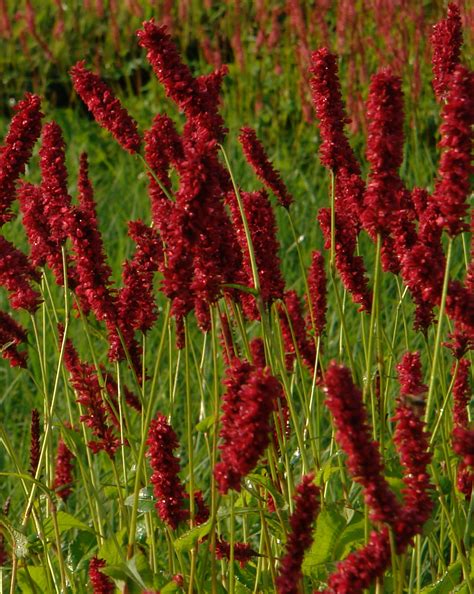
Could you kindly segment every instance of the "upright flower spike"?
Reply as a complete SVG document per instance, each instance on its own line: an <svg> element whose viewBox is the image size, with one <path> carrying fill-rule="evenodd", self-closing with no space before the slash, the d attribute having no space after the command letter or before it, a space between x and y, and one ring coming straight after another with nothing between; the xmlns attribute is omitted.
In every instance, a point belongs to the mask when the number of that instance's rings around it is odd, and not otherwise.
<svg viewBox="0 0 474 594"><path fill-rule="evenodd" d="M74 456L68 448L62 438L60 438L57 449L55 468L55 477L53 486L57 494L63 501L67 501L72 492L72 485L74 480L73 473L73 464Z"/></svg>
<svg viewBox="0 0 474 594"><path fill-rule="evenodd" d="M253 550L249 544L241 542L234 542L234 561L239 562L241 569L254 557L258 556L257 552ZM222 539L217 539L215 550L216 557L218 560L225 559L230 560L230 549L231 551L230 543Z"/></svg>
<svg viewBox="0 0 474 594"><path fill-rule="evenodd" d="M422 383L422 371L420 358L420 354L417 352L412 353L408 352L403 355L401 362L396 367L398 374L398 378L401 388L400 393L404 396L416 396L427 392L428 388L425 384Z"/></svg>
<svg viewBox="0 0 474 594"><path fill-rule="evenodd" d="M255 172L264 185L274 193L280 203L284 208L288 209L293 201L293 198L287 189L278 171L274 168L267 155L263 145L252 128L245 127L240 130L239 140L248 163L252 166Z"/></svg>
<svg viewBox="0 0 474 594"><path fill-rule="evenodd" d="M93 590L93 594L113 594L115 590L114 582L106 575L100 571L100 570L106 566L106 561L95 556L91 560L89 566L89 577Z"/></svg>
<svg viewBox="0 0 474 594"><path fill-rule="evenodd" d="M441 139L438 145L442 151L439 167L439 178L435 186L433 200L441 215L441 224L452 237L469 229L469 224L464 220L469 210L468 198L470 191L470 177L474 170L472 163L474 112L474 73L463 66L458 65L454 70L451 76L446 102L442 110Z"/></svg>
<svg viewBox="0 0 474 594"><path fill-rule="evenodd" d="M461 47L463 42L462 27L462 23L459 8L454 2L448 4L447 17L434 25L431 37L431 42L433 49L432 59L433 79L433 86L437 100L441 101L445 98L449 88L452 76L457 66L460 62Z"/></svg>
<svg viewBox="0 0 474 594"><path fill-rule="evenodd" d="M344 128L349 121L343 103L336 58L327 48L322 48L312 53L310 71L313 76L310 81L313 102L315 107L316 114L320 122L320 131L323 143L320 148L320 158L323 165L332 170L337 177L341 170L348 174L360 174L360 169L352 149L349 144Z"/></svg>
<svg viewBox="0 0 474 594"><path fill-rule="evenodd" d="M79 173L77 185L78 199L81 210L89 216L93 222L97 223L96 216L96 205L94 199L94 191L89 176L89 170L88 157L86 151L80 154Z"/></svg>
<svg viewBox="0 0 474 594"><path fill-rule="evenodd" d="M30 465L29 470L30 474L34 477L38 468L40 457L40 451L41 447L40 440L40 418L39 413L37 409L33 409L31 413L30 438Z"/></svg>
<svg viewBox="0 0 474 594"><path fill-rule="evenodd" d="M230 488L240 491L240 480L253 469L270 441L271 423L271 413L276 410L277 400L281 393L281 388L277 379L270 374L268 368L264 369L258 368L246 361L236 359L227 371L227 376L224 382L227 388L224 398L223 411L220 436L223 441L219 447L221 451L221 461L214 467L214 475L217 481L219 490L223 494L227 493Z"/></svg>
<svg viewBox="0 0 474 594"><path fill-rule="evenodd" d="M325 375L326 404L331 412L336 430L336 439L347 456L347 465L352 476L363 486L365 502L371 511L371 519L375 522L385 522L391 525L400 512L400 506L383 475L383 464L377 444L372 439L367 417L360 390L353 384L350 370L332 361Z"/></svg>
<svg viewBox="0 0 474 594"><path fill-rule="evenodd" d="M2 357L9 360L11 366L26 367L26 360L27 356L25 352L18 351L18 346L22 343L26 343L27 335L25 329L5 312L0 310L0 342Z"/></svg>
<svg viewBox="0 0 474 594"><path fill-rule="evenodd" d="M284 301L285 307L278 303L278 309L283 339L286 353L287 367L291 369L297 350L306 366L312 371L314 367L316 353L313 341L309 340L306 327L305 321L301 311L301 307L297 293L294 291L287 291L284 295Z"/></svg>
<svg viewBox="0 0 474 594"><path fill-rule="evenodd" d="M463 358L459 360L456 376L453 387L453 424L455 429L468 430L469 428L468 407L471 395L469 379L470 363L468 359ZM469 501L472 495L472 489L474 485L474 468L469 468L466 464L464 460L461 460L458 466L457 473L457 488ZM455 369L455 364L452 368Z"/></svg>
<svg viewBox="0 0 474 594"><path fill-rule="evenodd" d="M107 85L96 75L87 69L84 61L79 61L70 71L71 78L76 91L91 112L98 123L112 134L123 148L132 154L138 152L141 144L141 140L136 122L129 114Z"/></svg>
<svg viewBox="0 0 474 594"><path fill-rule="evenodd" d="M320 337L323 335L326 323L327 299L327 286L323 255L318 251L312 251L312 257L311 264L308 272L307 279L309 291L309 296L307 296L308 306L312 313L307 317L314 331L315 335Z"/></svg>
<svg viewBox="0 0 474 594"><path fill-rule="evenodd" d="M284 555L281 561L276 584L278 594L299 594L298 584L302 577L301 568L305 551L310 547L313 541L312 527L319 509L319 490L313 482L314 475L310 474L303 477L297 488L294 498L294 511L289 520L291 530L288 536Z"/></svg>
<svg viewBox="0 0 474 594"><path fill-rule="evenodd" d="M284 283L280 269L280 262L278 254L279 244L276 235L276 226L275 217L267 193L263 190L256 192L240 192L249 228L254 251L259 278L261 296L264 303L269 306L274 300L283 297ZM243 255L243 263L242 280L247 286L254 287L254 283L249 250L238 204L234 193L228 192L227 201L231 210L233 223L237 234L237 240ZM246 294L241 297L246 315L254 319L259 316L255 306L254 298Z"/></svg>
<svg viewBox="0 0 474 594"><path fill-rule="evenodd" d="M367 104L368 135L367 146L367 159L371 166L369 180L364 197L364 207L361 212L361 219L364 226L374 239L378 232L384 237L390 234L393 220L399 216L398 212L402 207L402 194L404 189L398 171L403 159L403 148L404 144L403 125L404 121L403 98L401 87L401 79L393 75L389 69L381 69L371 79Z"/></svg>
<svg viewBox="0 0 474 594"><path fill-rule="evenodd" d="M189 514L185 507L186 495L184 487L178 475L180 469L179 458L172 453L179 447L178 437L164 415L158 413L150 425L147 442L148 447L147 456L150 460L150 465L153 470L151 481L154 486L154 493L156 500L156 508L161 519L172 529L176 529L179 524L188 518Z"/></svg>
<svg viewBox="0 0 474 594"><path fill-rule="evenodd" d="M24 173L26 165L31 157L33 148L41 133L41 120L43 116L40 110L41 106L40 98L27 92L24 98L15 106L15 114L12 119L3 145L0 149L0 226L12 219L13 214L9 209L15 198L15 184L20 175Z"/></svg>

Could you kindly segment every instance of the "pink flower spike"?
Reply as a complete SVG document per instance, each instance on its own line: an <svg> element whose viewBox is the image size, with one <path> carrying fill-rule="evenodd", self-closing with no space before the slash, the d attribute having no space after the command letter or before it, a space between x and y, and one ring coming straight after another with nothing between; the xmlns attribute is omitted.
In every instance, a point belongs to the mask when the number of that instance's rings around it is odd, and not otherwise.
<svg viewBox="0 0 474 594"><path fill-rule="evenodd" d="M84 67L85 61L80 61L69 71L76 91L89 109L98 123L112 134L123 148L132 154L138 152L141 144L141 140L136 122L129 114L107 85L99 77Z"/></svg>

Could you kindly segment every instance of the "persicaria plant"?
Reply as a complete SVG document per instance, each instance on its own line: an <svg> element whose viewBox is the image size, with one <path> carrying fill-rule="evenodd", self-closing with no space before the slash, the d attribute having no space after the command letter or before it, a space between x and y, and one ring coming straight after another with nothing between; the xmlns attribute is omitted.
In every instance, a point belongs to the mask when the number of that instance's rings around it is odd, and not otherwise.
<svg viewBox="0 0 474 594"><path fill-rule="evenodd" d="M462 23L458 6L450 3L447 16L434 27L432 38L433 89L438 111L437 170L425 187L406 178L409 140L403 82L395 66L381 66L367 81L364 151L354 150L341 84L338 56L326 47L298 46L308 94L313 101L320 164L327 170L318 182L321 201L317 209L280 170L261 129L243 125L229 132L221 110L230 71L221 63L210 73L198 74L186 63L166 26L150 18L137 33L138 43L167 99L151 117L132 116L110 86L83 59L69 69L72 85L97 124L111 133L125 153L123 162L138 169L148 215L128 222L128 247L113 253L101 214L102 186L95 187L98 163L93 145L71 168L67 135L36 94L28 93L17 103L0 151L0 284L3 288L0 331L5 401L17 384L24 393L12 423L5 417L0 428L2 471L7 504L0 518L0 578L11 592L48 592L327 593L474 592L472 560L474 457L470 378L474 333L473 250L469 243L474 111L474 74L462 60ZM298 2L289 2L292 21L304 38L304 12ZM303 211L316 231L314 244L298 233ZM290 260L294 282L286 277Z"/></svg>

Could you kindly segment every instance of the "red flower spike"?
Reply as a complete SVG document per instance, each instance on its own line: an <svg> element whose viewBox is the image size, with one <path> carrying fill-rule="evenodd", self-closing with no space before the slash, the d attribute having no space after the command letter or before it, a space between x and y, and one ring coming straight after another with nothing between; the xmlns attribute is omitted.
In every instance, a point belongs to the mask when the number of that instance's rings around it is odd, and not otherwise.
<svg viewBox="0 0 474 594"><path fill-rule="evenodd" d="M331 412L336 430L336 439L347 456L347 466L354 479L363 486L365 502L371 511L371 519L375 522L385 522L391 524L400 513L400 506L383 475L383 464L377 444L372 438L360 390L353 384L350 370L332 361L325 375L326 404Z"/></svg>
<svg viewBox="0 0 474 594"><path fill-rule="evenodd" d="M269 305L275 300L283 297L284 283L280 269L280 260L278 255L279 245L276 235L276 224L274 214L267 193L263 190L256 192L240 192L249 228L255 255L262 299L265 304ZM242 284L247 286L254 287L250 257L241 216L235 194L228 193L227 200L232 213L232 218L237 237L243 256ZM252 319L257 319L258 315L254 298L248 294L243 294L241 298L245 314Z"/></svg>
<svg viewBox="0 0 474 594"><path fill-rule="evenodd" d="M447 17L443 19L433 26L433 31L431 37L431 41L433 48L432 62L433 78L433 86L437 100L441 101L446 97L454 70L460 62L461 47L463 42L462 27L462 23L459 8L455 3L449 3L448 8Z"/></svg>
<svg viewBox="0 0 474 594"><path fill-rule="evenodd" d="M313 251L311 263L308 273L307 279L309 291L309 300L306 296L308 306L311 310L311 315L308 315L308 322L313 328L315 335L320 337L323 335L326 323L327 301L327 283L323 255L318 251Z"/></svg>
<svg viewBox="0 0 474 594"><path fill-rule="evenodd" d="M67 339L64 357L64 364L70 375L70 382L76 393L77 402L83 406L84 412L79 419L88 426L96 439L89 441L88 445L94 453L104 450L112 460L120 444L120 440L116 436L112 427L108 424L107 411L102 397L102 393L94 366L81 362L77 353L70 339ZM60 326L60 340L62 341L63 330Z"/></svg>
<svg viewBox="0 0 474 594"><path fill-rule="evenodd" d="M0 226L12 219L14 215L9 209L15 198L15 185L18 178L24 173L26 165L31 157L33 148L41 133L41 120L43 116L40 110L41 106L40 98L27 92L24 98L15 106L15 114L12 119L3 145L0 150Z"/></svg>
<svg viewBox="0 0 474 594"><path fill-rule="evenodd" d="M187 497L182 483L178 475L180 469L178 457L173 454L173 450L177 449L179 445L177 436L164 415L158 413L150 425L147 442L148 447L147 456L150 460L150 465L153 470L151 481L154 486L154 495L157 500L155 505L161 520L171 528L176 529L178 525L189 517L189 513L184 505Z"/></svg>
<svg viewBox="0 0 474 594"><path fill-rule="evenodd" d="M346 213L336 210L336 230L335 255L336 267L342 282L345 287L351 295L354 302L360 305L360 310L370 312L371 308L372 298L371 292L368 286L368 281L364 264L362 257L355 255L357 243L357 230L353 223L353 219L350 213ZM330 249L331 245L331 213L329 208L320 208L318 215L318 220L322 230L325 240L324 249Z"/></svg>
<svg viewBox="0 0 474 594"><path fill-rule="evenodd" d="M370 586L377 578L382 576L389 565L391 560L390 544L388 531L385 527L381 532L371 532L368 543L361 549L348 555L342 562L338 563L335 572L328 577L328 588L323 591L323 594L362 594L364 590Z"/></svg>
<svg viewBox="0 0 474 594"><path fill-rule="evenodd" d="M458 456L462 457L464 465L474 472L474 429L471 429L459 427L455 427L453 431L453 449Z"/></svg>
<svg viewBox="0 0 474 594"><path fill-rule="evenodd" d="M0 342L2 357L9 360L12 367L26 367L26 360L27 356L26 352L20 352L17 348L19 344L26 342L27 336L25 329L6 313L0 310Z"/></svg>
<svg viewBox="0 0 474 594"><path fill-rule="evenodd" d="M310 81L313 102L315 107L316 114L320 122L320 131L323 143L320 148L320 158L323 165L332 170L337 177L342 169L347 174L360 174L360 168L344 131L344 127L349 121L343 103L336 60L336 56L327 49L323 48L312 53L311 60L312 65L310 71L313 76Z"/></svg>
<svg viewBox="0 0 474 594"><path fill-rule="evenodd" d="M91 584L93 588L93 594L113 594L115 590L115 586L113 580L99 570L106 566L105 560L94 557L90 560L89 569L89 576Z"/></svg>
<svg viewBox="0 0 474 594"><path fill-rule="evenodd" d="M261 141L257 138L256 133L252 128L245 127L240 130L239 140L243 149L246 159L264 185L274 193L280 203L284 208L288 209L293 201L293 197L289 193L277 170L273 166L268 157Z"/></svg>
<svg viewBox="0 0 474 594"><path fill-rule="evenodd" d="M474 73L459 64L452 74L447 99L442 111L442 123L440 129L441 139L438 145L442 151L439 167L439 178L435 186L433 200L439 210L441 217L441 225L453 237L469 229L469 225L464 220L469 210L468 199L470 192L470 177L474 171L472 164L473 134L472 127L474 123Z"/></svg>
<svg viewBox="0 0 474 594"><path fill-rule="evenodd" d="M40 451L41 447L40 440L40 420L39 413L37 409L33 409L31 413L30 438L30 463L29 470L30 474L34 477L38 468L40 457Z"/></svg>
<svg viewBox="0 0 474 594"><path fill-rule="evenodd" d="M361 212L362 223L373 238L380 232L383 236L390 234L392 221L398 217L398 210L403 206L402 201L403 185L398 175L398 171L403 159L403 147L404 143L403 126L404 119L403 98L401 87L401 79L393 75L389 69L380 69L371 79L367 104L368 135L367 146L367 159L371 166L369 181L364 197L364 207Z"/></svg>
<svg viewBox="0 0 474 594"><path fill-rule="evenodd" d="M234 561L239 562L241 569L254 557L258 556L257 552L253 550L249 544L240 542L234 542ZM215 549L216 558L219 560L224 559L230 560L230 543L222 539L217 539Z"/></svg>
<svg viewBox="0 0 474 594"><path fill-rule="evenodd" d="M469 383L469 371L471 365L469 359L461 359L458 364L458 367L453 387L453 399L454 403L453 412L453 418L455 426L468 427L469 421L467 412L467 408L471 397L471 391ZM453 365L453 372L455 368L455 365Z"/></svg>
<svg viewBox="0 0 474 594"><path fill-rule="evenodd" d="M81 211L87 215L93 223L97 224L96 213L96 205L94 199L94 192L89 176L88 154L84 152L80 156L80 163L78 181L78 199Z"/></svg>
<svg viewBox="0 0 474 594"><path fill-rule="evenodd" d="M278 309L282 333L286 354L286 360L287 368L290 369L295 358L297 349L303 361L308 368L313 372L316 353L314 343L308 339L305 321L302 314L299 299L295 291L287 291L284 295L285 310L282 305L278 304Z"/></svg>
<svg viewBox="0 0 474 594"><path fill-rule="evenodd" d="M314 475L310 474L303 477L297 488L294 498L294 511L290 518L291 531L288 537L285 549L285 554L280 563L279 573L276 581L276 585L278 594L299 594L298 583L302 577L301 567L305 551L310 547L313 541L312 527L319 509L319 489L313 483Z"/></svg>
<svg viewBox="0 0 474 594"><path fill-rule="evenodd" d="M85 61L80 61L69 71L75 90L87 106L98 123L112 134L123 148L132 154L140 150L141 141L136 122L129 114L107 85L95 74L85 68Z"/></svg>
<svg viewBox="0 0 474 594"><path fill-rule="evenodd" d="M57 494L63 501L67 501L72 492L72 485L74 480L73 475L73 464L74 456L68 448L62 438L60 438L57 449L55 469L54 488Z"/></svg>
<svg viewBox="0 0 474 594"><path fill-rule="evenodd" d="M400 393L404 396L412 395L416 396L427 392L428 388L425 384L422 383L422 371L420 358L420 354L417 352L412 353L408 352L403 355L403 358L396 368L398 372L398 378L401 388Z"/></svg>
<svg viewBox="0 0 474 594"><path fill-rule="evenodd" d="M217 481L219 490L223 495L231 488L240 491L240 480L256 466L259 458L269 443L271 428L271 414L277 407L277 399L281 394L281 388L279 382L270 374L268 369L257 368L246 361L240 361L236 359L227 371L227 376L224 382L227 388L223 398L224 401L220 435L222 442L219 448L221 452L221 461L214 467L214 475Z"/></svg>
<svg viewBox="0 0 474 594"><path fill-rule="evenodd" d="M24 309L33 314L37 309L40 303L40 294L31 287L31 281L40 281L40 276L30 263L26 255L19 250L2 236L0 236L0 285L6 288L9 292L9 299L11 306L15 309Z"/></svg>
<svg viewBox="0 0 474 594"><path fill-rule="evenodd" d="M391 524L394 528L398 553L403 553L412 540L414 536L421 533L423 526L430 516L434 506L431 497L432 486L427 472L432 456L429 450L428 435L425 430L425 425L418 413L414 408L400 401L397 407L394 419L396 423L394 435L394 440L404 471L403 481L405 486L403 490L404 504L402 509L397 518L395 514Z"/></svg>

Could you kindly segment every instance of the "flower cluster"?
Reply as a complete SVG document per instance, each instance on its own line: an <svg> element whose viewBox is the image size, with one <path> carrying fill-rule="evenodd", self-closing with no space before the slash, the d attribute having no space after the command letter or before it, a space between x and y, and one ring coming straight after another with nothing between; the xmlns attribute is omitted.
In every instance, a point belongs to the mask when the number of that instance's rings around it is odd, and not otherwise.
<svg viewBox="0 0 474 594"><path fill-rule="evenodd" d="M285 554L281 561L279 572L276 583L278 594L298 594L298 583L302 577L301 567L305 551L311 546L313 540L312 527L319 509L319 490L313 482L314 476L310 474L303 477L297 488L294 498L294 511L289 519L291 530L287 540Z"/></svg>
<svg viewBox="0 0 474 594"><path fill-rule="evenodd" d="M242 200L244 212L247 220L256 262L261 297L265 305L269 305L275 300L283 297L284 283L280 269L280 262L278 254L279 244L276 235L276 228L275 217L267 193L263 190L253 192L241 192L240 195ZM237 235L237 240L243 255L242 284L254 288L251 260L241 215L235 194L229 191L227 200L231 210L233 222ZM258 317L254 298L246 294L241 297L244 310L247 316L253 319Z"/></svg>
<svg viewBox="0 0 474 594"><path fill-rule="evenodd" d="M440 128L441 138L439 145L442 151L439 167L439 178L436 183L433 199L442 216L441 223L452 237L470 228L464 219L468 211L468 198L470 191L470 177L473 173L472 160L474 113L474 73L461 65L457 65L451 76L447 99L442 111L442 123Z"/></svg>
<svg viewBox="0 0 474 594"><path fill-rule="evenodd" d="M314 368L316 354L315 349L314 342L308 339L306 326L298 296L295 291L286 291L283 299L284 305L278 303L278 309L282 333L286 354L286 359L288 370L292 366L297 350L305 365L312 371Z"/></svg>
<svg viewBox="0 0 474 594"><path fill-rule="evenodd" d="M403 355L401 362L397 365L398 379L401 387L400 392L404 397L409 395L416 396L425 393L428 389L428 387L422 383L422 371L420 358L420 354L417 352L412 353L408 352Z"/></svg>
<svg viewBox="0 0 474 594"><path fill-rule="evenodd" d="M400 506L383 475L383 464L377 444L372 439L367 417L360 390L353 384L350 371L345 367L332 361L325 375L326 404L331 412L336 429L336 439L347 455L347 465L353 477L363 486L365 501L371 512L371 519L376 522L383 522L392 523L394 517L398 516L400 512Z"/></svg>
<svg viewBox="0 0 474 594"><path fill-rule="evenodd" d="M2 225L13 217L10 207L15 198L15 184L19 176L25 171L25 167L32 155L33 147L41 134L41 120L43 115L40 110L41 106L40 97L27 93L22 101L15 106L15 114L11 120L10 127L0 151L0 225Z"/></svg>
<svg viewBox="0 0 474 594"><path fill-rule="evenodd" d="M40 302L40 296L38 292L32 288L31 283L34 281L39 282L40 276L28 260L27 256L2 236L0 236L0 252L1 256L0 265L0 285L6 288L9 292L9 298L11 306L16 309L22 308L33 314L37 309Z"/></svg>
<svg viewBox="0 0 474 594"><path fill-rule="evenodd" d="M26 352L18 351L18 346L22 343L26 342L27 337L25 329L5 312L0 310L0 344L2 357L9 360L12 367L18 366L21 367L26 367Z"/></svg>
<svg viewBox="0 0 474 594"><path fill-rule="evenodd" d="M268 369L258 368L247 361L242 361L235 359L227 372L225 383L227 389L223 397L224 401L220 435L222 442L219 448L221 452L221 461L213 468L220 492L224 494L231 488L240 491L240 480L253 469L270 441L271 421L271 414L276 408L277 399L281 393L281 388L277 379L270 374Z"/></svg>
<svg viewBox="0 0 474 594"><path fill-rule="evenodd" d="M461 358L457 364L457 370L453 386L453 414L454 430L460 429L461 430L469 430L468 406L471 394L469 379L470 363L469 359ZM471 499L472 490L474 483L474 469L468 467L464 459L459 462L457 477L457 486L460 492L464 494L467 499Z"/></svg>
<svg viewBox="0 0 474 594"><path fill-rule="evenodd" d="M255 557L259 554L252 549L249 544L241 542L234 542L234 560L238 562L242 568L254 557ZM217 539L215 547L215 552L217 559L225 559L230 560L231 548L230 543L222 539Z"/></svg>
<svg viewBox="0 0 474 594"><path fill-rule="evenodd" d="M448 3L448 11L447 18L443 19L434 25L431 37L431 41L433 49L432 61L433 75L433 86L437 99L440 101L444 99L448 91L452 75L460 60L461 47L463 42L462 25L459 8L454 2Z"/></svg>
<svg viewBox="0 0 474 594"><path fill-rule="evenodd" d="M239 140L243 149L247 161L251 164L257 175L266 187L274 193L281 205L287 209L289 208L293 200L279 174L275 169L269 160L261 141L257 138L255 130L249 127L245 127L240 130Z"/></svg>
<svg viewBox="0 0 474 594"><path fill-rule="evenodd" d="M115 590L114 582L106 575L99 570L106 566L105 560L94 557L90 560L89 569L89 577L93 590L93 594L113 594Z"/></svg>
<svg viewBox="0 0 474 594"><path fill-rule="evenodd" d="M123 107L108 86L96 75L87 69L84 61L80 61L69 71L76 91L92 113L96 121L103 127L111 132L124 149L133 154L140 149L141 141L136 122Z"/></svg>
<svg viewBox="0 0 474 594"><path fill-rule="evenodd" d="M57 449L55 468L54 488L57 494L63 501L67 501L72 492L73 476L73 464L74 456L68 448L62 438L60 438Z"/></svg>
<svg viewBox="0 0 474 594"><path fill-rule="evenodd" d="M184 487L178 475L180 470L179 459L172 451L179 447L178 437L164 415L158 413L152 421L149 429L147 443L149 447L147 452L153 472L151 479L154 489L154 493L156 500L156 508L161 519L172 529L176 529L178 525L189 517L189 512L184 506L186 498Z"/></svg>
<svg viewBox="0 0 474 594"><path fill-rule="evenodd" d="M316 336L322 337L326 323L327 299L327 285L323 255L318 251L313 251L311 263L310 267L308 271L307 280L309 291L307 298L309 311L308 320Z"/></svg>
<svg viewBox="0 0 474 594"><path fill-rule="evenodd" d="M38 410L36 408L31 411L30 439L30 462L29 471L32 476L35 477L38 468L40 457L40 419Z"/></svg>
<svg viewBox="0 0 474 594"><path fill-rule="evenodd" d="M104 450L112 459L120 445L120 440L115 434L113 429L108 423L108 417L99 382L94 366L80 361L78 354L70 339L66 339L64 355L64 364L70 375L70 382L76 393L77 402L83 407L84 411L80 418L92 431L95 439L88 442L88 445L94 453ZM62 341L64 331L60 326L59 333Z"/></svg>

